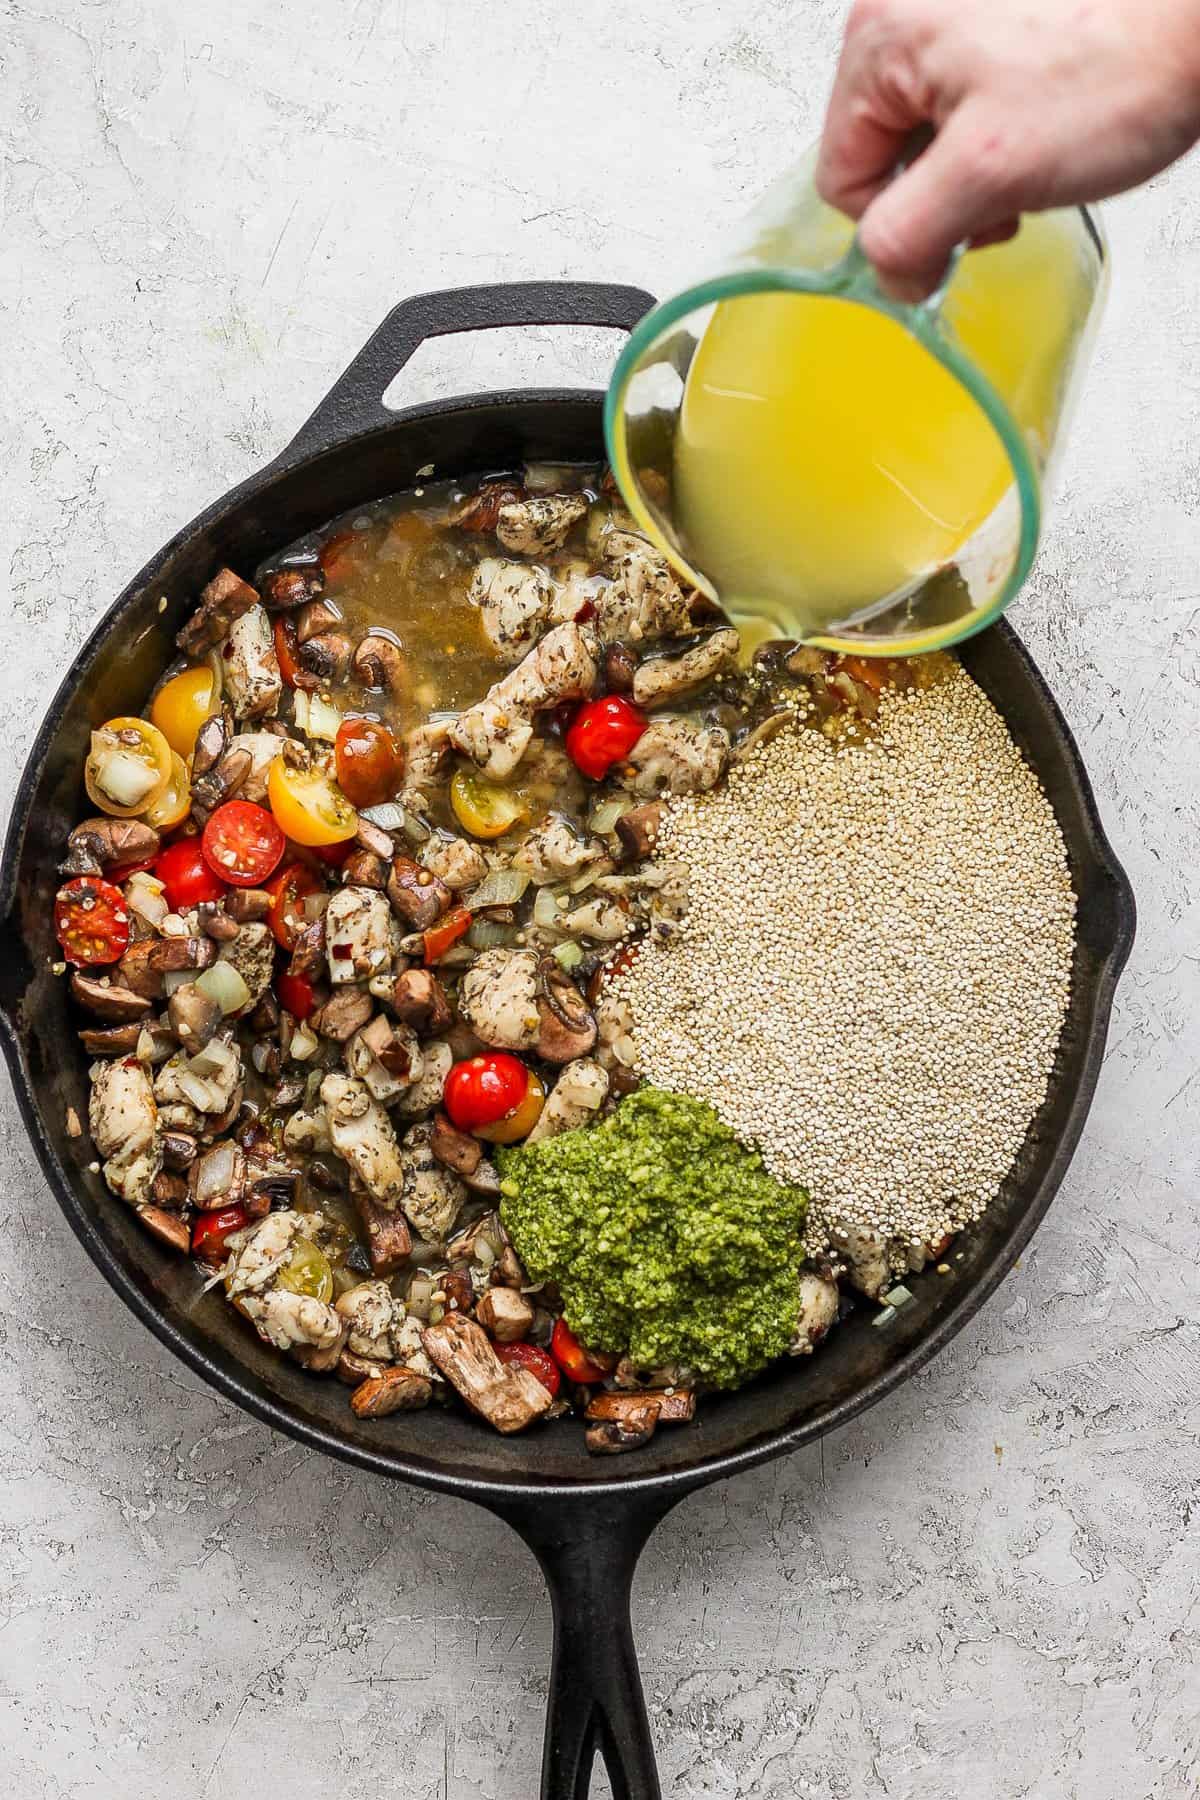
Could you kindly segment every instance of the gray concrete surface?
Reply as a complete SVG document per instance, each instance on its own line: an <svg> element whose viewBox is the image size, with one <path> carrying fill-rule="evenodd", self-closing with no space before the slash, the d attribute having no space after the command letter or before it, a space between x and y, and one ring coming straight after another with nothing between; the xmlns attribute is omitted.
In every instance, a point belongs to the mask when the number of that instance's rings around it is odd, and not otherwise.
<svg viewBox="0 0 1200 1800"><path fill-rule="evenodd" d="M1200 725L1200 164L1193 162L1110 210L1116 284L1040 569L1018 616L1080 734L1114 838L1137 886L1143 921L1093 1116L1069 1180L1032 1250L985 1314L910 1388L811 1452L691 1500L658 1534L639 1577L636 1620L669 1796L922 1800L1184 1800L1200 1769L1196 1199L1200 1135L1197 736ZM1 590L6 797L61 669L110 596L180 522L278 449L393 300L416 288L502 277L597 274L655 284L702 229L728 221L816 129L842 10L826 0L679 0L671 7L326 0L5 0L0 6ZM0 1760L9 1790L45 1800L229 1800L269 1783L296 1800L346 1793L438 1800L527 1800L534 1793L550 1619L531 1561L485 1516L332 1467L251 1423L184 1374L102 1288L45 1193L5 1085L0 1105ZM530 331L519 341L445 344L411 373L409 396L507 379L603 376L607 344Z"/></svg>

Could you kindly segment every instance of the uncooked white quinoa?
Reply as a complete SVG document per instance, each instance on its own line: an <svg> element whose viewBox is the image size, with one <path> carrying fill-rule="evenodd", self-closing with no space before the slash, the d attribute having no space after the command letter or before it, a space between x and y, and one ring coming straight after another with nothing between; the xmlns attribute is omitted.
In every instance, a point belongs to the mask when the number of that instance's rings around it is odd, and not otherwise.
<svg viewBox="0 0 1200 1800"><path fill-rule="evenodd" d="M613 987L632 1004L639 1068L651 1082L705 1099L744 1140L758 1145L772 1172L811 1191L809 1246L819 1249L837 1224L865 1226L914 1243L931 1244L980 1215L995 1195L1044 1096L1068 1000L1075 905L1062 837L1048 801L994 708L960 666L925 690L883 694L875 739L847 748L804 726L789 726L736 767L722 791L667 803L657 853L690 866L690 906L675 938L646 944Z"/></svg>

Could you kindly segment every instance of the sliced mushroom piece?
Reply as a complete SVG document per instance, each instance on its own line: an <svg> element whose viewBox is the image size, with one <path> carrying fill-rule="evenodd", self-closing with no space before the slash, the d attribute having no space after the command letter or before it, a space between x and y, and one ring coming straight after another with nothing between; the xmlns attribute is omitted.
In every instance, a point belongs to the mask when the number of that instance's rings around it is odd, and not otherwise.
<svg viewBox="0 0 1200 1800"><path fill-rule="evenodd" d="M623 1397L634 1402L620 1417L601 1420L588 1428L585 1434L585 1442L588 1452L593 1455L622 1453L642 1447L651 1439L658 1421L660 1408L655 1400L642 1400L633 1395Z"/></svg>
<svg viewBox="0 0 1200 1800"><path fill-rule="evenodd" d="M694 1389L678 1388L670 1392L600 1392L593 1397L586 1409L585 1418L595 1421L623 1419L646 1405L657 1407L657 1423L688 1423L695 1417L696 1395Z"/></svg>
<svg viewBox="0 0 1200 1800"><path fill-rule="evenodd" d="M457 1130L442 1111L438 1111L433 1118L430 1148L437 1161L461 1177L473 1174L481 1162L483 1153L480 1141L469 1134Z"/></svg>
<svg viewBox="0 0 1200 1800"><path fill-rule="evenodd" d="M333 632L326 632L313 636L298 649L296 661L322 684L332 684L341 680L349 665L353 648L347 636Z"/></svg>
<svg viewBox="0 0 1200 1800"><path fill-rule="evenodd" d="M312 1029L336 1042L345 1043L371 1019L373 1004L370 994L363 989L355 987L343 987L336 991L324 1005L313 1013L309 1022Z"/></svg>
<svg viewBox="0 0 1200 1800"><path fill-rule="evenodd" d="M520 1341L526 1337L533 1323L534 1307L526 1297L518 1291L507 1287L494 1287L488 1289L478 1300L475 1311L477 1320L495 1341L506 1344Z"/></svg>
<svg viewBox="0 0 1200 1800"><path fill-rule="evenodd" d="M197 1155L197 1139L191 1134L177 1130L163 1129L161 1140L164 1167L168 1170L178 1172L187 1170Z"/></svg>
<svg viewBox="0 0 1200 1800"><path fill-rule="evenodd" d="M356 841L361 850L371 853L389 865L395 853L396 845L390 832L360 814L356 835Z"/></svg>
<svg viewBox="0 0 1200 1800"><path fill-rule="evenodd" d="M136 1206L150 1202L155 1177L161 1169L162 1155L156 1099L149 1075L136 1058L128 1057L94 1063L90 1069L89 1127L94 1144L103 1161L103 1176L112 1192Z"/></svg>
<svg viewBox="0 0 1200 1800"><path fill-rule="evenodd" d="M188 1184L181 1174L164 1170L155 1177L152 1187L152 1197L155 1204L171 1211L180 1211L186 1208L188 1201Z"/></svg>
<svg viewBox="0 0 1200 1800"><path fill-rule="evenodd" d="M222 1009L218 1003L199 989L194 982L187 982L173 991L168 1002L167 1013L170 1028L180 1043L190 1051L200 1049L209 1042L219 1027L223 1017Z"/></svg>
<svg viewBox="0 0 1200 1800"><path fill-rule="evenodd" d="M130 1023L110 1026L98 1029L81 1029L78 1034L84 1049L89 1055L100 1056L127 1054L136 1050L141 1035L142 1025L135 1021Z"/></svg>
<svg viewBox="0 0 1200 1800"><path fill-rule="evenodd" d="M495 531L501 507L511 501L520 500L524 494L522 483L517 477L506 477L484 482L475 493L468 495L449 516L447 523L467 532L486 533Z"/></svg>
<svg viewBox="0 0 1200 1800"><path fill-rule="evenodd" d="M228 749L231 736L229 719L221 712L213 714L203 722L198 731L192 755L192 768L193 792L196 781L211 771Z"/></svg>
<svg viewBox="0 0 1200 1800"><path fill-rule="evenodd" d="M641 663L633 678L633 698L638 705L648 708L692 692L720 674L736 666L740 648L740 639L737 630L726 628L715 631L702 641L675 655L657 655Z"/></svg>
<svg viewBox="0 0 1200 1800"><path fill-rule="evenodd" d="M488 1158L483 1158L472 1172L462 1174L461 1178L466 1186L471 1192L489 1199L497 1199L500 1194L500 1176L495 1166Z"/></svg>
<svg viewBox="0 0 1200 1800"><path fill-rule="evenodd" d="M346 885L363 886L382 891L386 888L390 863L371 851L359 849L353 852L342 866L341 879Z"/></svg>
<svg viewBox="0 0 1200 1800"><path fill-rule="evenodd" d="M140 1221L152 1235L167 1247L181 1254L189 1254L191 1235L188 1223L176 1213L154 1204L148 1204L137 1207L137 1215Z"/></svg>
<svg viewBox="0 0 1200 1800"><path fill-rule="evenodd" d="M270 612L279 612L295 608L317 599L324 592L326 578L318 563L299 565L288 565L272 571L262 579L261 600Z"/></svg>
<svg viewBox="0 0 1200 1800"><path fill-rule="evenodd" d="M199 658L226 638L234 624L258 604L259 596L256 590L227 568L223 566L202 590L199 608L177 635L176 641L179 649L189 656Z"/></svg>
<svg viewBox="0 0 1200 1800"><path fill-rule="evenodd" d="M295 936L288 973L293 976L310 981L324 972L326 960L326 921L323 915L301 928Z"/></svg>
<svg viewBox="0 0 1200 1800"><path fill-rule="evenodd" d="M386 1105L419 1078L423 1068L423 1060L415 1033L402 1023L395 1026L381 1013L351 1038L346 1051L346 1062L349 1073L363 1081L375 1099Z"/></svg>
<svg viewBox="0 0 1200 1800"><path fill-rule="evenodd" d="M561 548L571 531L587 514L590 502L583 494L575 493L510 500L500 505L497 516L496 535L502 545L513 552L530 555L544 555Z"/></svg>
<svg viewBox="0 0 1200 1800"><path fill-rule="evenodd" d="M265 728L259 730L240 732L233 737L230 744L230 752L249 754L250 766L239 787L239 796L256 804L264 804L267 798L271 766L282 753L285 740L272 731ZM278 721L266 721L270 725Z"/></svg>
<svg viewBox="0 0 1200 1800"><path fill-rule="evenodd" d="M146 860L157 855L161 840L158 832L140 820L96 816L84 821L72 831L68 839L68 855L61 866L64 874L93 874L100 870Z"/></svg>
<svg viewBox="0 0 1200 1800"><path fill-rule="evenodd" d="M638 662L636 654L626 645L616 642L606 646L604 658L604 684L607 692L625 695L632 693Z"/></svg>
<svg viewBox="0 0 1200 1800"><path fill-rule="evenodd" d="M296 635L298 645L303 645L316 636L334 629L343 622L343 614L335 602L317 597L305 603L296 616Z"/></svg>
<svg viewBox="0 0 1200 1800"><path fill-rule="evenodd" d="M141 941L131 946L125 953L118 966L124 986L149 999L162 994L164 974L207 969L216 959L216 945L206 937L175 937Z"/></svg>
<svg viewBox="0 0 1200 1800"><path fill-rule="evenodd" d="M383 691L402 692L406 684L406 672L404 656L398 644L383 635L371 633L361 639L353 654L353 674L358 683L365 688Z"/></svg>
<svg viewBox="0 0 1200 1800"><path fill-rule="evenodd" d="M410 930L423 931L433 924L450 906L452 897L449 889L431 870L405 855L396 855L393 860L387 883L387 896L395 913L405 922Z"/></svg>
<svg viewBox="0 0 1200 1800"><path fill-rule="evenodd" d="M328 1117L330 1137L334 1150L349 1163L374 1198L390 1208L401 1203L409 1185L409 1169L401 1155L391 1121L362 1082L333 1071L322 1080L320 1095Z"/></svg>
<svg viewBox="0 0 1200 1800"><path fill-rule="evenodd" d="M218 943L232 942L238 935L240 928L239 923L226 912L221 901L204 901L196 909L199 926L203 934L211 938Z"/></svg>
<svg viewBox="0 0 1200 1800"><path fill-rule="evenodd" d="M389 1003L397 1017L423 1037L439 1035L449 1027L453 1018L453 1010L444 986L432 971L410 967L397 977Z"/></svg>
<svg viewBox="0 0 1200 1800"><path fill-rule="evenodd" d="M367 1378L352 1393L349 1404L359 1418L379 1418L401 1411L417 1410L428 1405L432 1394L432 1384L427 1378L407 1368L388 1368Z"/></svg>
<svg viewBox="0 0 1200 1800"><path fill-rule="evenodd" d="M595 1044L597 1035L596 1019L570 976L553 955L538 958L537 981L539 1022L536 1037L536 1052L547 1061L562 1063L585 1057Z"/></svg>
<svg viewBox="0 0 1200 1800"><path fill-rule="evenodd" d="M654 853L664 809L662 801L653 801L623 813L616 821L615 830L622 849L622 859L627 862L641 861Z"/></svg>
<svg viewBox="0 0 1200 1800"><path fill-rule="evenodd" d="M552 1401L549 1392L529 1371L516 1364L502 1364L481 1326L453 1312L422 1332L422 1344L428 1356L471 1408L504 1434L520 1431L548 1411Z"/></svg>
<svg viewBox="0 0 1200 1800"><path fill-rule="evenodd" d="M376 1276L385 1277L403 1267L411 1254L412 1238L407 1219L399 1209L389 1209L376 1200L362 1184L351 1180L351 1192L353 1201L363 1227L371 1269Z"/></svg>
<svg viewBox="0 0 1200 1800"><path fill-rule="evenodd" d="M250 772L253 760L248 750L229 748L207 773L194 780L192 787L192 813L198 822L205 821L210 813L241 790Z"/></svg>
<svg viewBox="0 0 1200 1800"><path fill-rule="evenodd" d="M149 997L131 988L101 977L88 976L79 971L73 971L70 982L71 996L78 1004L102 1019L117 1024L141 1020L151 1007L151 1001Z"/></svg>
<svg viewBox="0 0 1200 1800"><path fill-rule="evenodd" d="M225 907L228 914L240 924L260 921L266 918L271 906L271 895L263 888L234 888L225 896Z"/></svg>

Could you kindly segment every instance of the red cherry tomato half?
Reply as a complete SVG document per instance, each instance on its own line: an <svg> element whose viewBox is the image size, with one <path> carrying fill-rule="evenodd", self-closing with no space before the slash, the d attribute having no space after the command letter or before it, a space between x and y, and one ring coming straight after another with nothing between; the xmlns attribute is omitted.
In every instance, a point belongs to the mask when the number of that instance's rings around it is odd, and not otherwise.
<svg viewBox="0 0 1200 1800"><path fill-rule="evenodd" d="M54 911L55 932L67 960L79 966L113 963L123 954L129 943L130 927L126 901L120 889L100 877L82 876L67 882L57 893Z"/></svg>
<svg viewBox="0 0 1200 1800"><path fill-rule="evenodd" d="M570 1380L582 1384L593 1384L601 1382L605 1376L605 1371L591 1360L587 1352L563 1319L559 1318L554 1325L551 1338L551 1351L555 1360Z"/></svg>
<svg viewBox="0 0 1200 1800"><path fill-rule="evenodd" d="M313 845L307 847L309 853L326 865L338 869L345 863L356 848L355 840L351 838L333 844Z"/></svg>
<svg viewBox="0 0 1200 1800"><path fill-rule="evenodd" d="M313 987L307 979L284 971L276 978L275 989L280 1005L298 1021L308 1018L314 1009L315 999Z"/></svg>
<svg viewBox="0 0 1200 1800"><path fill-rule="evenodd" d="M227 1255L226 1242L228 1236L243 1228L249 1220L244 1206L233 1205L228 1207L198 1213L193 1225L191 1240L192 1255L214 1266L223 1263Z"/></svg>
<svg viewBox="0 0 1200 1800"><path fill-rule="evenodd" d="M266 888L272 901L267 921L277 942L284 950L291 951L304 920L303 902L307 896L322 891L322 883L313 872L298 860L288 865L272 877Z"/></svg>
<svg viewBox="0 0 1200 1800"><path fill-rule="evenodd" d="M200 837L191 837L174 842L161 851L153 865L155 875L164 885L167 902L173 912L182 913L202 903L219 901L227 891L226 884L215 876L203 857Z"/></svg>
<svg viewBox="0 0 1200 1800"><path fill-rule="evenodd" d="M298 659L298 645L296 623L291 614L281 614L276 618L273 629L274 648L284 683L290 688L295 688L302 671Z"/></svg>
<svg viewBox="0 0 1200 1800"><path fill-rule="evenodd" d="M257 886L262 884L280 862L285 848L284 834L269 811L249 801L231 800L217 808L207 822L200 841L204 858L211 870L222 879L237 886Z"/></svg>
<svg viewBox="0 0 1200 1800"><path fill-rule="evenodd" d="M444 1085L443 1102L450 1121L458 1130L468 1132L492 1125L514 1112L524 1101L529 1085L529 1071L520 1058L505 1052L491 1051L455 1064L447 1074Z"/></svg>
<svg viewBox="0 0 1200 1800"><path fill-rule="evenodd" d="M473 914L466 908L459 906L452 909L435 925L423 932L424 960L427 965L435 962L449 950L470 928Z"/></svg>
<svg viewBox="0 0 1200 1800"><path fill-rule="evenodd" d="M344 719L338 730L335 742L336 777L339 787L354 806L359 809L379 804L391 798L399 788L404 765L403 753L387 726L377 721L359 717Z"/></svg>
<svg viewBox="0 0 1200 1800"><path fill-rule="evenodd" d="M495 1344L494 1349L497 1357L502 1363L523 1366L540 1381L553 1398L557 1397L562 1382L559 1369L549 1354L536 1346L523 1342L507 1344Z"/></svg>
<svg viewBox="0 0 1200 1800"><path fill-rule="evenodd" d="M628 700L618 695L610 695L588 702L580 707L566 733L565 744L568 754L583 774L595 780L601 780L611 767L627 758L649 723L645 714Z"/></svg>

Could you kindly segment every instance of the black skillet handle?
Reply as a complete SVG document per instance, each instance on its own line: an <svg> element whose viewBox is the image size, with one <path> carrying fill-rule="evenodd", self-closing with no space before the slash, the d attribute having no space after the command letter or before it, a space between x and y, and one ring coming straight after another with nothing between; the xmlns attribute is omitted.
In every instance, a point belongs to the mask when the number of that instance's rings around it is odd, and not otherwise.
<svg viewBox="0 0 1200 1800"><path fill-rule="evenodd" d="M520 326L579 325L612 327L629 331L655 303L652 295L638 288L618 284L563 281L499 284L434 291L409 298L393 308L283 452L281 463L310 455L393 418L381 399L395 376L426 339L468 331Z"/></svg>
<svg viewBox="0 0 1200 1800"><path fill-rule="evenodd" d="M638 1559L651 1533L682 1494L594 1494L582 1491L504 1505L497 1509L533 1550L546 1576L553 1606L554 1634L540 1795L540 1800L587 1800L595 1756L602 1755L615 1800L662 1800L630 1618L631 1586Z"/></svg>

